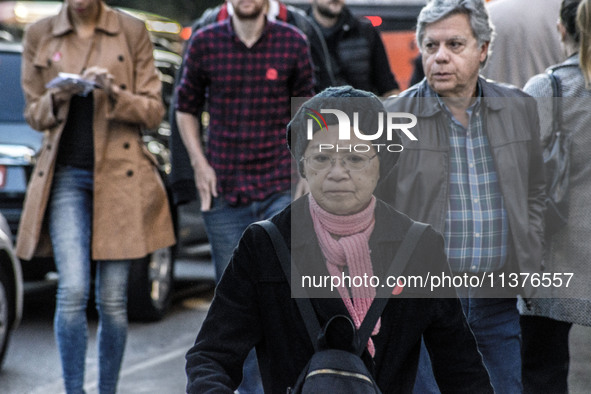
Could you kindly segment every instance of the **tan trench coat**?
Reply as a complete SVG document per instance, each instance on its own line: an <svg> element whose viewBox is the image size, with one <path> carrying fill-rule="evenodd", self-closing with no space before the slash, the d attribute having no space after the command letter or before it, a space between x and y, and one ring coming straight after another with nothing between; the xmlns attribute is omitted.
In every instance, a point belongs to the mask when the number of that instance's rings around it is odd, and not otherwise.
<svg viewBox="0 0 591 394"><path fill-rule="evenodd" d="M50 95L44 86L60 72L79 73L85 68L95 65L108 69L122 90L115 103L100 89L93 91L95 104L93 117L95 161L94 174L94 200L92 234L92 259L104 260L140 258L157 249L172 245L175 241L170 211L165 190L150 153L146 150L141 140L141 127L156 128L165 113L161 98L161 84L155 69L151 42L143 22L114 10L101 3L102 11L96 28L94 45L89 53L80 53L69 43L75 33L68 18L66 3L57 16L44 19L31 26L25 34L22 70L22 83L26 99L25 117L30 126L45 133L43 144L27 192L17 240L17 253L20 258L28 260L35 256L46 254L48 244L39 240L47 240L46 213L59 142L68 112L68 104L58 108L55 116Z"/></svg>

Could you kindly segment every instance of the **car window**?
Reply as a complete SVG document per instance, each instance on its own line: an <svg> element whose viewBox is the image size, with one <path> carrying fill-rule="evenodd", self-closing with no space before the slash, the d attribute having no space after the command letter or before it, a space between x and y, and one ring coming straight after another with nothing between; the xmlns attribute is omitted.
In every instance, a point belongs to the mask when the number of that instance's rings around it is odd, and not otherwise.
<svg viewBox="0 0 591 394"><path fill-rule="evenodd" d="M24 120L24 98L21 86L20 77L21 57L20 53L0 52L0 121L5 122L19 122Z"/></svg>

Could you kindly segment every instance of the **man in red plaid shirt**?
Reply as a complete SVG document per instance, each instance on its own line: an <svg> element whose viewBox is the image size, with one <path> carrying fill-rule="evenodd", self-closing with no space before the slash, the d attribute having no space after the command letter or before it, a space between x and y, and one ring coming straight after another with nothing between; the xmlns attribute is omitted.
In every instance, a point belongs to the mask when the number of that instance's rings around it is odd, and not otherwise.
<svg viewBox="0 0 591 394"><path fill-rule="evenodd" d="M272 216L291 202L291 158L286 146L285 128L291 117L291 97L308 97L313 95L314 80L307 40L298 29L282 22L266 20L267 0L227 0L233 9L232 17L199 29L191 38L184 58L185 66L177 91L176 117L180 133L190 158L201 203L201 209L212 250L212 257L216 270L216 280L219 280L243 231L253 222ZM210 116L207 151L203 152L199 117L207 101Z"/></svg>

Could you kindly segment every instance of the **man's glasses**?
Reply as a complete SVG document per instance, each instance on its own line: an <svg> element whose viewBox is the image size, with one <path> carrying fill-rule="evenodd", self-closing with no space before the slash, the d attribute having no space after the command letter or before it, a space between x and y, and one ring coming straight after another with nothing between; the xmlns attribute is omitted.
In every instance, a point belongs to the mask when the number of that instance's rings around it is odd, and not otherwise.
<svg viewBox="0 0 591 394"><path fill-rule="evenodd" d="M350 153L338 156L325 153L315 153L301 159L303 161L312 169L318 171L323 171L333 167L335 164L337 159L340 160L342 166L349 171L357 171L362 170L368 166L373 158L374 158L378 155L369 156L358 153Z"/></svg>

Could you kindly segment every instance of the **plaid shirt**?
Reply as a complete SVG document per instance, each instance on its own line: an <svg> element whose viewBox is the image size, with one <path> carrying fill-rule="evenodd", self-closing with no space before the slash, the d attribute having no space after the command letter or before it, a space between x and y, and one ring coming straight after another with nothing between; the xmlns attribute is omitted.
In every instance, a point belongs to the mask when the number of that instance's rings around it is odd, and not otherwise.
<svg viewBox="0 0 591 394"><path fill-rule="evenodd" d="M479 97L468 110L469 118L468 130L453 117L445 105L441 103L450 121L450 169L448 210L445 223L444 235L449 263L453 272L490 272L502 268L507 257L508 227L508 220L491 150L484 128L484 118L480 109L481 101Z"/></svg>
<svg viewBox="0 0 591 394"><path fill-rule="evenodd" d="M260 201L277 192L289 190L291 183L291 165L290 154L287 148L285 128L291 117L291 97L308 97L312 95L314 83L308 46L305 38L296 30L285 23L267 21L261 37L250 49L235 34L231 24L231 18L202 28L192 36L185 58L185 67L177 92L176 110L199 116L207 100L210 117L207 153L207 157L216 174L218 181L217 189L231 205L244 205L254 201Z"/></svg>

